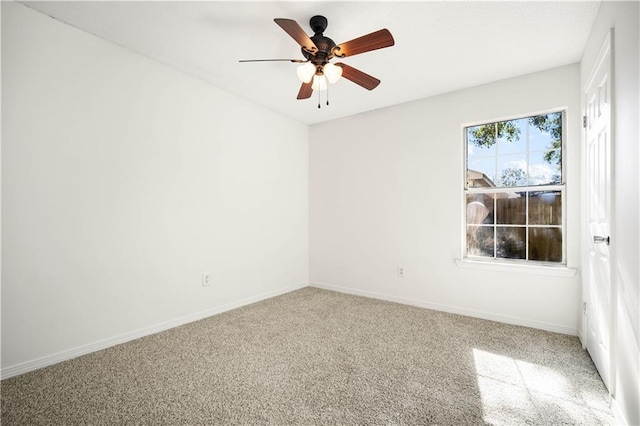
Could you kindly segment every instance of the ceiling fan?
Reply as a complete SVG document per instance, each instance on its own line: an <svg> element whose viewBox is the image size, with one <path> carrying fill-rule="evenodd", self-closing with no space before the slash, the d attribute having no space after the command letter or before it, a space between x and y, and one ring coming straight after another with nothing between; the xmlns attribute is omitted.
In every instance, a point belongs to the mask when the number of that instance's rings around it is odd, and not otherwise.
<svg viewBox="0 0 640 426"><path fill-rule="evenodd" d="M337 45L333 40L323 35L328 23L324 16L317 15L310 18L310 26L315 35L309 37L296 21L291 19L277 18L273 20L301 46L301 51L305 59L273 59L239 60L243 62L284 61L303 64L298 68L297 73L302 83L296 99L308 99L314 90L327 90L328 83L335 83L341 76L369 90L373 89L380 84L380 80L355 68L340 62L333 64L329 61L335 57L342 58L392 46L394 45L394 40L390 32L385 28Z"/></svg>

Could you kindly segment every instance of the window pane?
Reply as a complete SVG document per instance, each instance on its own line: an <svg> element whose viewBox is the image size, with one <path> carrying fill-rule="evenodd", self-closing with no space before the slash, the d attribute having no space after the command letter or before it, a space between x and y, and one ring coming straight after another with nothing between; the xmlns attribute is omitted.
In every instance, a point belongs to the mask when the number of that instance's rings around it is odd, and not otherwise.
<svg viewBox="0 0 640 426"><path fill-rule="evenodd" d="M494 209L493 198L488 194L472 194L467 196L467 224L494 224Z"/></svg>
<svg viewBox="0 0 640 426"><path fill-rule="evenodd" d="M562 112L557 112L544 115L529 117L529 151L544 151L552 149L556 149L561 147L562 133Z"/></svg>
<svg viewBox="0 0 640 426"><path fill-rule="evenodd" d="M506 187L527 186L527 153L522 153L520 154L502 156L498 156L498 178L495 182L497 187Z"/></svg>
<svg viewBox="0 0 640 426"><path fill-rule="evenodd" d="M534 225L562 225L562 195L561 191L541 191L539 192L531 192L529 195L529 224Z"/></svg>
<svg viewBox="0 0 640 426"><path fill-rule="evenodd" d="M529 118L529 133L530 167L529 171L530 175L530 185L552 184L561 183L562 167L562 113L558 112L544 115L535 116Z"/></svg>
<svg viewBox="0 0 640 426"><path fill-rule="evenodd" d="M530 153L529 176L529 184L533 186L534 185L557 184L561 183L561 150L551 150L553 151L539 152L534 152Z"/></svg>
<svg viewBox="0 0 640 426"><path fill-rule="evenodd" d="M495 157L487 158L475 158L469 157L467 168L467 184L469 188L486 187L494 187L495 175Z"/></svg>
<svg viewBox="0 0 640 426"><path fill-rule="evenodd" d="M493 226L467 226L467 254L471 256L494 257L494 249Z"/></svg>
<svg viewBox="0 0 640 426"><path fill-rule="evenodd" d="M496 123L489 123L484 125L469 127L467 129L467 150L469 156L482 157L491 156L491 157L495 156L496 148Z"/></svg>
<svg viewBox="0 0 640 426"><path fill-rule="evenodd" d="M526 225L526 193L498 193L496 201L496 224L509 224Z"/></svg>
<svg viewBox="0 0 640 426"><path fill-rule="evenodd" d="M529 228L529 260L555 262L562 262L562 231L558 228Z"/></svg>
<svg viewBox="0 0 640 426"><path fill-rule="evenodd" d="M499 258L522 259L526 259L526 227L497 227L496 232L496 257Z"/></svg>
<svg viewBox="0 0 640 426"><path fill-rule="evenodd" d="M497 123L498 131L497 154L500 155L507 155L517 153L527 153L527 118L522 118L524 119L513 120Z"/></svg>

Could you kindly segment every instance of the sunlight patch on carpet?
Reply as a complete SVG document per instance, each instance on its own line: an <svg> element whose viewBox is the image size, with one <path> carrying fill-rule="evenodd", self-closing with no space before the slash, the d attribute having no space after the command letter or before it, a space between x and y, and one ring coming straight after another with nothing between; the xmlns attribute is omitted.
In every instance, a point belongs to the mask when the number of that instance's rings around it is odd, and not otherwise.
<svg viewBox="0 0 640 426"><path fill-rule="evenodd" d="M589 403L590 399L588 394L574 386L570 378L551 368L473 348L473 353L478 385L481 395L483 410L483 419L488 423L494 425L504 425L518 423L540 422L540 413L547 413L550 419L561 419L569 423L591 423L595 419L605 419L607 407L594 406Z"/></svg>

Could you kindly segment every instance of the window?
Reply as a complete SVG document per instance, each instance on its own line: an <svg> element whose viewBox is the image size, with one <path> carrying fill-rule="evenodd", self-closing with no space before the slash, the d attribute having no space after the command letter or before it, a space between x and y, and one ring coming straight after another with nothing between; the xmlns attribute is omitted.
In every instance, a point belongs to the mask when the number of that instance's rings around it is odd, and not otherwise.
<svg viewBox="0 0 640 426"><path fill-rule="evenodd" d="M565 188L563 164L563 112L553 112L545 114L465 127L466 151L466 178L465 189L466 211L466 240L465 257L477 259L512 260L564 264L566 260L564 236L565 232L564 214Z"/></svg>

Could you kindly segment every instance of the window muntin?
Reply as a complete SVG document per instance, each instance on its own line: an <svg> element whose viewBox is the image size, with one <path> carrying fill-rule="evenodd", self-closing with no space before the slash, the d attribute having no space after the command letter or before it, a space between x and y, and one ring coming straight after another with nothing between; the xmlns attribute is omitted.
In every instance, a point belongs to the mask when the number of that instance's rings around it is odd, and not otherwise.
<svg viewBox="0 0 640 426"><path fill-rule="evenodd" d="M506 259L552 263L565 263L565 225L564 220L565 186L562 161L564 112L552 112L545 114L465 127L466 148L466 178L465 189L466 211L466 237L465 258Z"/></svg>

